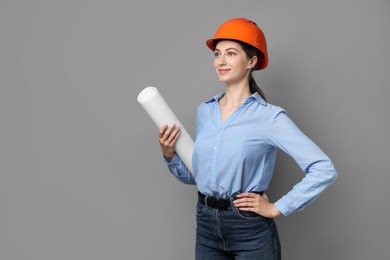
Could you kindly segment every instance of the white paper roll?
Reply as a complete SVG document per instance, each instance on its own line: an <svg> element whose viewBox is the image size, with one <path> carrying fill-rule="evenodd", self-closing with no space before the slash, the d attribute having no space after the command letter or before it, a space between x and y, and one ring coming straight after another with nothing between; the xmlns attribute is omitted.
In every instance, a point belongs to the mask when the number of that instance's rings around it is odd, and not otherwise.
<svg viewBox="0 0 390 260"><path fill-rule="evenodd" d="M192 138L177 118L173 112L159 92L157 88L150 86L142 90L138 95L137 100L145 110L155 123L160 130L163 124L167 124L169 125L174 124L180 127L180 135L176 143L175 148L176 152L191 173L193 173L192 168L192 155L194 147L194 143Z"/></svg>

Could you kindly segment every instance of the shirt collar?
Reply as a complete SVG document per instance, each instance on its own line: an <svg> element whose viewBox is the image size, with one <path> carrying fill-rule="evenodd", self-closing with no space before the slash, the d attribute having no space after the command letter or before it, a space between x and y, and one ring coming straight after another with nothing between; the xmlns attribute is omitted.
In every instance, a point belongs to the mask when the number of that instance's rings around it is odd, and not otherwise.
<svg viewBox="0 0 390 260"><path fill-rule="evenodd" d="M258 92L256 92L254 93L246 99L246 103L250 101L251 100L255 100L261 104L265 106L267 106L267 102L260 96ZM216 102L226 94L224 93L219 93L205 102L206 103Z"/></svg>

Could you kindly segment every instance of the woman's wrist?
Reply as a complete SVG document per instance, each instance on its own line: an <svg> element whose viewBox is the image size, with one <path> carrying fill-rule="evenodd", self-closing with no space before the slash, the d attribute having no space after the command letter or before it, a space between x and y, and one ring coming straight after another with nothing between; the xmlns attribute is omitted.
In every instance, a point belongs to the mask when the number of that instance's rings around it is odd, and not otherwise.
<svg viewBox="0 0 390 260"><path fill-rule="evenodd" d="M271 204L271 214L272 218L274 218L278 217L282 214L280 210L272 203Z"/></svg>
<svg viewBox="0 0 390 260"><path fill-rule="evenodd" d="M166 161L171 162L172 161L174 157L174 153L172 154L167 154L169 155L165 154L164 153L164 157L168 160Z"/></svg>

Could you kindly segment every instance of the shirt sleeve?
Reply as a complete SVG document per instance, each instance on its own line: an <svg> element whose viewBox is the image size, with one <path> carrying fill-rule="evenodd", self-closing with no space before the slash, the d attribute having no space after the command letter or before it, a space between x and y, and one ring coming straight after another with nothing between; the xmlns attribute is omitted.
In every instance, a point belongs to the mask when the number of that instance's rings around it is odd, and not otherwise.
<svg viewBox="0 0 390 260"><path fill-rule="evenodd" d="M298 183L285 195L276 202L275 206L281 211L283 215L287 215L297 211L303 210L310 203L335 181L337 177L337 173L333 164L326 154L311 140L298 128L286 114L284 110L280 108L270 119L269 138L271 143L282 150L293 158L305 174L304 178Z"/></svg>
<svg viewBox="0 0 390 260"><path fill-rule="evenodd" d="M187 184L196 185L195 180L193 176L182 161L179 156L175 153L174 158L170 161L168 161L164 156L164 161L167 165L169 170L176 179L183 183Z"/></svg>

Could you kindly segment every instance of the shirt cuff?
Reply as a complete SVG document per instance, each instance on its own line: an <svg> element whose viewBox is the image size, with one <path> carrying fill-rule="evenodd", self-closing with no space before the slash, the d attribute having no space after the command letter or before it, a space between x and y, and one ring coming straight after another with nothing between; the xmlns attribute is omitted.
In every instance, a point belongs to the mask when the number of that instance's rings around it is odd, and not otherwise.
<svg viewBox="0 0 390 260"><path fill-rule="evenodd" d="M294 212L295 210L289 206L289 204L285 202L286 201L282 198L275 202L274 205L284 216L286 216Z"/></svg>
<svg viewBox="0 0 390 260"><path fill-rule="evenodd" d="M164 162L168 165L179 165L180 160L178 156L175 154L172 160L170 161L164 156L163 155Z"/></svg>

